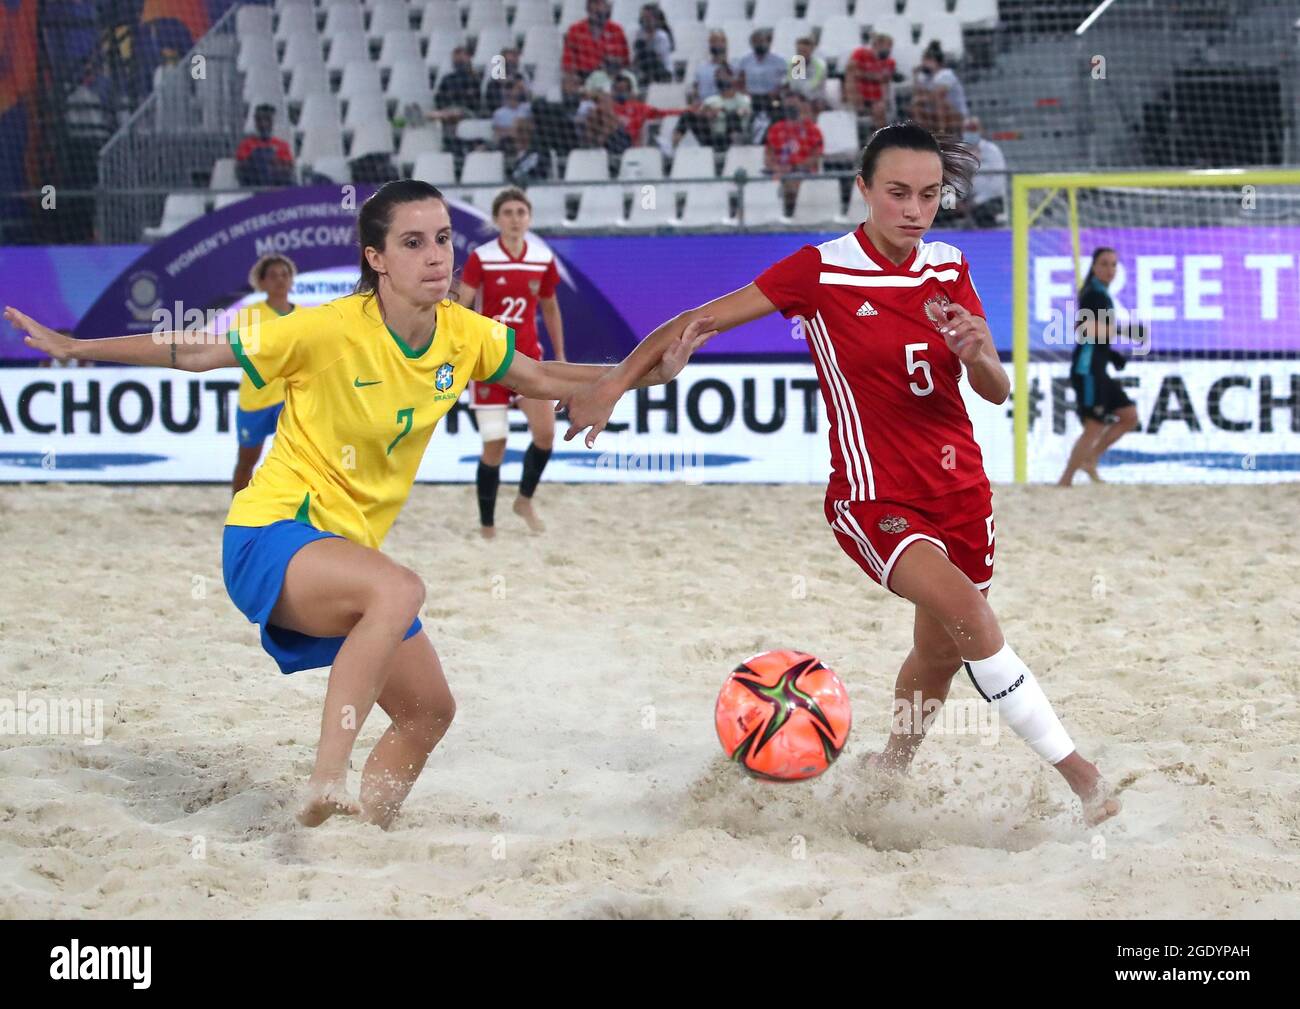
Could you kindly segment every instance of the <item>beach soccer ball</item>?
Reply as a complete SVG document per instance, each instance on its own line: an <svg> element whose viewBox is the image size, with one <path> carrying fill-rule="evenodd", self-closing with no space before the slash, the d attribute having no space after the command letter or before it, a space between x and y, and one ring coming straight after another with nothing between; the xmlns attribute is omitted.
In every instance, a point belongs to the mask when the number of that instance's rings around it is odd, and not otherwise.
<svg viewBox="0 0 1300 1009"><path fill-rule="evenodd" d="M787 649L757 654L738 665L723 684L715 708L715 726L724 752L752 775L767 780L789 781L816 777L838 758L851 730L851 708L846 688L836 673L812 655Z"/></svg>

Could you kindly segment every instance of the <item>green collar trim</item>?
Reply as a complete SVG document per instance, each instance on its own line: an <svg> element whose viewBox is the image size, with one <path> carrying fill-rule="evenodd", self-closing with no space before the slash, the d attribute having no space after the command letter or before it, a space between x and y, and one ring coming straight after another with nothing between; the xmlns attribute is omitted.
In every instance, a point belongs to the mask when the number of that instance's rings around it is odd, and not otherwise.
<svg viewBox="0 0 1300 1009"><path fill-rule="evenodd" d="M411 359L418 359L425 355L432 346L436 338L437 326L436 320L434 328L427 345L418 351L412 348L385 322L385 327L393 340L406 358Z"/></svg>

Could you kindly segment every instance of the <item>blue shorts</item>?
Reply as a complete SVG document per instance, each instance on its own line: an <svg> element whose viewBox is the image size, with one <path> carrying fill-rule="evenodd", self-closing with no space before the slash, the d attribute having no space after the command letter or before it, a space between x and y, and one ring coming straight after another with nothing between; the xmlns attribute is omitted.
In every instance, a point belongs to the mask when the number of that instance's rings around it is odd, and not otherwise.
<svg viewBox="0 0 1300 1009"><path fill-rule="evenodd" d="M236 428L239 447L260 447L266 439L274 434L283 403L279 403L273 406L253 411L246 411L237 408Z"/></svg>
<svg viewBox="0 0 1300 1009"><path fill-rule="evenodd" d="M328 538L343 538L296 520L282 520L264 527L225 525L223 536L223 577L229 597L249 621L260 625L262 647L279 665L284 674L332 665L345 637L315 637L268 624L269 617L279 597L289 562L299 549L312 542ZM423 628L418 616L404 636L405 641Z"/></svg>

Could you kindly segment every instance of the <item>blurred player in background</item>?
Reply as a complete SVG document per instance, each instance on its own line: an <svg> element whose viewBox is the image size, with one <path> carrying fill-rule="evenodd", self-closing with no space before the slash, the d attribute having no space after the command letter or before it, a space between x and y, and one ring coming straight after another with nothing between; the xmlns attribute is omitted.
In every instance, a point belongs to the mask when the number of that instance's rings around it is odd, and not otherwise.
<svg viewBox="0 0 1300 1009"><path fill-rule="evenodd" d="M284 383L278 379L269 380L262 388L257 388L245 373L240 380L236 425L238 441L238 456L232 482L232 493L237 493L247 485L260 458L266 438L274 434L285 396ZM240 309L240 322L263 322L289 314L296 308L288 299L296 271L294 263L285 255L271 254L259 258L250 272L249 281L253 290L265 292L266 299Z"/></svg>
<svg viewBox="0 0 1300 1009"><path fill-rule="evenodd" d="M1114 249L1102 247L1094 250L1090 269L1080 289L1070 377L1083 430L1073 447L1058 485L1070 487L1077 472L1082 469L1095 482L1102 482L1096 468L1103 454L1124 435L1138 426L1137 408L1120 384L1107 374L1107 365L1112 364L1121 371L1128 360L1110 345L1118 333L1113 300L1107 289L1117 273L1117 257Z"/></svg>
<svg viewBox="0 0 1300 1009"><path fill-rule="evenodd" d="M525 238L531 223L531 204L523 190L511 187L498 193L492 204L492 218L501 235L471 252L464 266L457 301L472 309L481 293L479 312L515 330L517 352L539 361L543 355L535 320L540 307L557 361L564 362L563 322L555 294L559 279L554 254L546 247L530 247ZM509 427L508 410L517 405L526 418L532 439L523 459L523 471L513 509L535 533L544 529L531 501L553 449L555 402L520 398L503 385L476 382L471 385L470 401L484 445L476 478L482 537L495 536L495 510Z"/></svg>

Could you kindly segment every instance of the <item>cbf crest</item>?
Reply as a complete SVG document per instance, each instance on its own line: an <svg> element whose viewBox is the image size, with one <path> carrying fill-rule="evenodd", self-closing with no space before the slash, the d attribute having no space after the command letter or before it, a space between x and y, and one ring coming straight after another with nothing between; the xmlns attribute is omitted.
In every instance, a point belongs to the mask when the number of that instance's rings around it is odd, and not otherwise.
<svg viewBox="0 0 1300 1009"><path fill-rule="evenodd" d="M435 387L440 392L445 392L452 387L454 380L454 369L452 364L445 363L438 367L435 373Z"/></svg>

